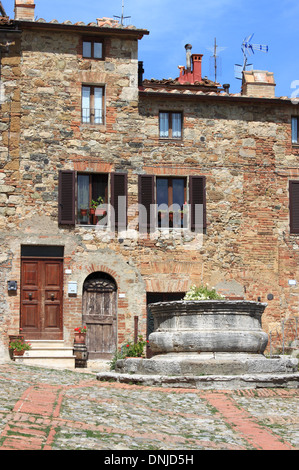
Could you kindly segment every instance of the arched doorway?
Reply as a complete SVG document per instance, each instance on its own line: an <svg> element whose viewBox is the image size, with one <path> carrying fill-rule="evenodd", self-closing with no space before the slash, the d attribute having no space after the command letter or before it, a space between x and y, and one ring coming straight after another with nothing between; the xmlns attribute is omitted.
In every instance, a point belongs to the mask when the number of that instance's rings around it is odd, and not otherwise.
<svg viewBox="0 0 299 470"><path fill-rule="evenodd" d="M88 276L85 281L83 287L83 322L88 328L86 342L90 360L99 358L106 359L110 359L113 355L117 346L117 286L113 278L107 274L102 272L97 272Z"/></svg>

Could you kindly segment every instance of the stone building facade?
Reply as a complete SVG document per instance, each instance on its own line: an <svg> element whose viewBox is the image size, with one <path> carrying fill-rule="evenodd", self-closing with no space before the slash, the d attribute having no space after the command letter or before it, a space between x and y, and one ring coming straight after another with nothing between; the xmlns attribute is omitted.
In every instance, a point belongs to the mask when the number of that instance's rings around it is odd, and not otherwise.
<svg viewBox="0 0 299 470"><path fill-rule="evenodd" d="M274 77L265 71L243 77L242 92L235 96L227 88L201 77L202 54L187 55L187 68L180 67L180 76L175 80L143 80L142 64L138 60L138 42L148 31L125 26L105 18L90 24L34 21L34 0L18 1L12 21L3 14L0 23L1 55L0 230L1 245L0 262L0 358L8 358L8 335L19 333L20 327L28 340L58 341L66 347L72 347L74 328L88 324L90 357L111 357L115 348L138 333L146 335L151 327L147 304L156 300L181 299L192 284L209 284L228 297L269 302L262 323L266 331L276 328L282 319L298 315L299 289L299 270L298 219L299 143L295 137L299 116L298 107L286 98L276 98ZM97 197L105 213L98 208L95 216L81 212ZM166 202L179 204L172 215L154 205ZM148 211L143 219L141 206Z"/></svg>

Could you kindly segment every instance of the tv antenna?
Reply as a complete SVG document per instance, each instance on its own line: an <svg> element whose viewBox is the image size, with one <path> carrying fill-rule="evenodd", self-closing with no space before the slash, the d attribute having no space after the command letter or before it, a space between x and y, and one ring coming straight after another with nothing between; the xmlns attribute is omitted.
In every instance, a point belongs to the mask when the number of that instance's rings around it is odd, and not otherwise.
<svg viewBox="0 0 299 470"><path fill-rule="evenodd" d="M269 49L267 45L264 45L252 44L251 41L254 35L254 34L249 35L251 36L246 37L243 41L241 48L243 55L243 65L240 65L236 64L235 67L235 77L238 79L242 79L242 72L246 70L250 67L252 68L252 64L248 64L248 58L256 51L267 53Z"/></svg>
<svg viewBox="0 0 299 470"><path fill-rule="evenodd" d="M122 0L122 13L121 17L119 16L115 16L114 14L114 17L119 19L121 20L121 24L123 27L124 23L124 20L127 19L131 18L131 16L126 16L125 18L124 13L124 0Z"/></svg>
<svg viewBox="0 0 299 470"><path fill-rule="evenodd" d="M219 70L220 67L221 69L221 63L220 59L218 55L218 52L220 52L226 49L226 47L219 47L217 44L216 38L215 38L213 47L207 47L207 50L209 50L214 54L210 57L210 61L211 69L213 69L215 81L216 84L217 82L217 72L220 73Z"/></svg>

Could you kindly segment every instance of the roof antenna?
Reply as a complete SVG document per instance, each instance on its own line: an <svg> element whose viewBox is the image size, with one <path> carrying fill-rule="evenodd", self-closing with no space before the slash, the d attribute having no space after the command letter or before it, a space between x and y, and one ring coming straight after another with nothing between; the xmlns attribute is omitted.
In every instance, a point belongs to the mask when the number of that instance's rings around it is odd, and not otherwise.
<svg viewBox="0 0 299 470"><path fill-rule="evenodd" d="M218 53L226 49L226 47L219 47L217 44L216 38L215 38L213 47L207 47L207 50L210 50L213 54L210 58L210 63L211 71L213 67L215 82L216 84L217 82L217 71L219 75L220 73L221 75L221 69L219 72L219 68L221 68L221 62Z"/></svg>
<svg viewBox="0 0 299 470"><path fill-rule="evenodd" d="M124 23L124 19L127 19L132 17L130 16L126 16L125 18L124 13L124 0L122 0L122 13L121 17L119 16L115 16L114 14L114 17L119 19L121 20L121 24L123 27Z"/></svg>
<svg viewBox="0 0 299 470"><path fill-rule="evenodd" d="M235 78L240 79L242 79L242 72L249 68L250 66L252 69L252 64L248 64L247 61L248 61L248 57L249 55L254 54L254 50L267 53L269 49L267 45L263 45L251 44L251 41L254 35L255 34L251 34L251 35L244 39L241 48L243 55L243 66L236 64L235 67Z"/></svg>

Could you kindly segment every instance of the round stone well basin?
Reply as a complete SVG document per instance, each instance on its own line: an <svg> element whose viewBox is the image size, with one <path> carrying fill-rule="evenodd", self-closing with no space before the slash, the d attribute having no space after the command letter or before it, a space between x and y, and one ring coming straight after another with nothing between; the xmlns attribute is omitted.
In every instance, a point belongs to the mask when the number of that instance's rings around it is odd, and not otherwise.
<svg viewBox="0 0 299 470"><path fill-rule="evenodd" d="M261 318L267 304L250 301L208 300L201 301L183 301L163 302L151 304L150 308L154 318L154 331L149 337L150 348L154 354L216 352L251 353L260 354L265 351L268 341L268 336L262 329Z"/></svg>

